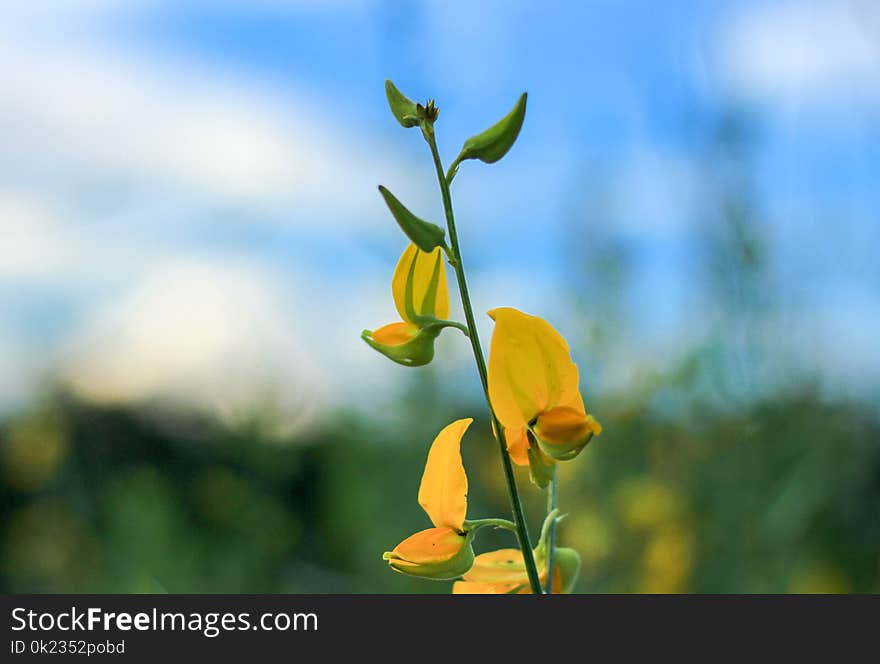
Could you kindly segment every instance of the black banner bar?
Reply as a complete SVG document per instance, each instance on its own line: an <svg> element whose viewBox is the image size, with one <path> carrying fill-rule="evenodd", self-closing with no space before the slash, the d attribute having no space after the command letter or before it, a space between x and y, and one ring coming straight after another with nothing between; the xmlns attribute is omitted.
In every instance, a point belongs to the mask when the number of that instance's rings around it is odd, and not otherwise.
<svg viewBox="0 0 880 664"><path fill-rule="evenodd" d="M221 661L268 660L356 653L422 661L440 656L453 661L471 661L470 648L477 642L496 655L508 654L557 660L570 652L588 660L615 656L699 653L706 655L759 655L772 645L788 654L800 651L831 656L876 654L875 634L880 623L880 596L488 596L115 595L4 595L1 599L5 635L0 662L70 657L141 661L217 658Z"/></svg>

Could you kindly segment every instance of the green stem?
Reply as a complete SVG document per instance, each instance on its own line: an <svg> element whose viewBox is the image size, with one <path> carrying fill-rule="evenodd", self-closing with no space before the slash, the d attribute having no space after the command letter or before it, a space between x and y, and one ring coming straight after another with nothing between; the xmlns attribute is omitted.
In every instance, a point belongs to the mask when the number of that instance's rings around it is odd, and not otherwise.
<svg viewBox="0 0 880 664"><path fill-rule="evenodd" d="M466 520L463 525L466 530L477 529L481 527L487 527L491 526L497 528L501 528L509 530L515 533L517 532L516 524L506 519L494 518L484 518L486 519Z"/></svg>
<svg viewBox="0 0 880 664"><path fill-rule="evenodd" d="M461 300L470 333L469 337L486 401L498 442L520 548L522 552L531 589L534 594L542 594L543 592L516 483L511 460L507 447L504 431L494 412L489 398L487 369L478 334L468 290L456 229L448 181L445 176L431 125L422 125L423 134L430 147L441 191L449 235L451 252Z"/></svg>
<svg viewBox="0 0 880 664"><path fill-rule="evenodd" d="M554 570L555 544L556 528L556 519L553 519L549 527L547 562L547 570L546 593L552 594ZM547 506L547 513L551 514L557 509L558 495L558 464L553 465L552 477L548 491Z"/></svg>

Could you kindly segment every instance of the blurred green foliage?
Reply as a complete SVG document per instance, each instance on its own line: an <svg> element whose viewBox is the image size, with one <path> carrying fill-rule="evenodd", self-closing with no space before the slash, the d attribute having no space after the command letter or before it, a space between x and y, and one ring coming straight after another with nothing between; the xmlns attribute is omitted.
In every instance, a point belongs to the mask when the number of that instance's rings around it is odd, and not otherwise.
<svg viewBox="0 0 880 664"><path fill-rule="evenodd" d="M433 407L409 407L403 421L392 429L352 415L341 415L303 437L281 443L262 440L257 431L227 431L208 421L175 419L141 411L90 406L61 395L41 408L3 423L0 445L2 547L0 585L6 592L448 592L450 585L406 578L389 571L379 556L424 521L414 497L432 431L426 422L443 422L480 407L440 397ZM685 391L697 373L685 371L652 383L641 395L593 398L591 408L601 415L606 430L576 463L561 466L561 508L570 515L561 525L561 541L580 550L584 562L579 592L867 592L880 590L880 422L871 410L854 404L829 402L809 391L767 399L739 411L719 412L693 396L669 418L662 405L675 392ZM478 420L465 442L464 455L471 479L473 516L504 514L508 509L494 442L487 436L487 422ZM520 474L531 522L538 525L544 496ZM478 551L509 543L509 533L499 532L478 537Z"/></svg>

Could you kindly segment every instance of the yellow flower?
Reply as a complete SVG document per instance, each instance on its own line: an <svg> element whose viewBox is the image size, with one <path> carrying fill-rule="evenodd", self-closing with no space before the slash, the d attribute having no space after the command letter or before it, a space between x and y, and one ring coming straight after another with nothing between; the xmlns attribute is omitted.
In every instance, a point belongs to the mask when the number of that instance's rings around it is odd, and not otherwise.
<svg viewBox="0 0 880 664"><path fill-rule="evenodd" d="M403 253L396 267L392 280L392 293L396 308L403 321L389 324L372 331L364 330L362 337L369 345L396 362L408 366L420 366L430 362L434 354L434 341L442 329L450 324L446 320L449 315L449 299L446 275L441 247L427 254L410 243Z"/></svg>
<svg viewBox="0 0 880 664"><path fill-rule="evenodd" d="M453 594L532 594L521 551L517 549L501 549L476 556L472 568L463 575L463 580L455 582L453 586ZM570 593L576 579L579 566L579 557L573 549L557 548L554 554L553 594L565 594ZM547 583L547 560L540 547L534 551L542 586Z"/></svg>
<svg viewBox="0 0 880 664"><path fill-rule="evenodd" d="M397 545L394 550L383 554L383 559L387 560L392 569L405 574L432 579L451 579L459 577L470 569L475 559L471 543L475 530L465 531L468 483L460 452L461 439L473 420L465 417L445 427L436 437L429 452L421 482L418 497L419 503L428 515L434 527L418 532Z"/></svg>
<svg viewBox="0 0 880 664"><path fill-rule="evenodd" d="M488 312L495 322L490 349L488 377L490 399L496 415L504 428L511 457L519 465L531 464L534 472L536 465L574 458L593 437L601 433L601 426L586 410L579 390L578 369L571 359L568 345L555 329L543 319L525 314L513 308L497 308ZM530 443L532 438L537 443L537 449Z"/></svg>

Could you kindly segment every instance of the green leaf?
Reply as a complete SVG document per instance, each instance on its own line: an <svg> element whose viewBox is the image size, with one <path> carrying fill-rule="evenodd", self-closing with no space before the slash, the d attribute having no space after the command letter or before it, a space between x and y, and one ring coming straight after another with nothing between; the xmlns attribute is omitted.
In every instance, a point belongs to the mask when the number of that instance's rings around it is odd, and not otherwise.
<svg viewBox="0 0 880 664"><path fill-rule="evenodd" d="M390 108L394 116L403 127L410 128L419 125L419 117L417 109L417 105L399 91L391 81L386 79L385 84L386 94Z"/></svg>
<svg viewBox="0 0 880 664"><path fill-rule="evenodd" d="M428 253L432 252L437 247L445 247L445 231L435 224L422 220L413 214L386 188L380 185L378 188L392 214L400 227L410 240L421 250Z"/></svg>
<svg viewBox="0 0 880 664"><path fill-rule="evenodd" d="M464 144L460 154L456 161L462 161L468 159L478 159L486 163L494 163L503 157L513 145L518 136L524 120L527 100L527 93L523 93L512 110L498 122L481 133L471 137Z"/></svg>

